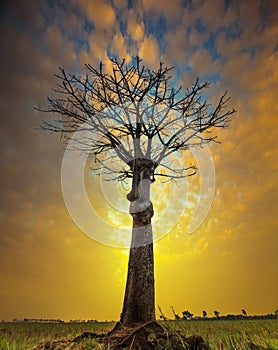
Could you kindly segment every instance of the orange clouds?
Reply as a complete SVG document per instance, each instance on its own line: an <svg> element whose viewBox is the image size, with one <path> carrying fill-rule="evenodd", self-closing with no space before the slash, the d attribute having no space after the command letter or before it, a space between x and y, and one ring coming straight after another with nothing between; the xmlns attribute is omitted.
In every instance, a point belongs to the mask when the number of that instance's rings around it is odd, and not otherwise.
<svg viewBox="0 0 278 350"><path fill-rule="evenodd" d="M89 0L82 0L80 3L84 9L85 13L88 15L89 19L93 21L93 22L97 27L101 27L106 29L107 30L112 29L115 24L116 18L116 16L114 8L107 1L95 0L91 1Z"/></svg>
<svg viewBox="0 0 278 350"><path fill-rule="evenodd" d="M153 67L158 65L159 63L159 50L157 42L154 36L150 34L150 36L144 38L142 42L139 47L139 55L144 61L147 64Z"/></svg>
<svg viewBox="0 0 278 350"><path fill-rule="evenodd" d="M135 42L141 41L143 39L144 33L144 24L142 21L141 23L137 21L134 11L130 10L128 14L127 25L127 32L132 38Z"/></svg>

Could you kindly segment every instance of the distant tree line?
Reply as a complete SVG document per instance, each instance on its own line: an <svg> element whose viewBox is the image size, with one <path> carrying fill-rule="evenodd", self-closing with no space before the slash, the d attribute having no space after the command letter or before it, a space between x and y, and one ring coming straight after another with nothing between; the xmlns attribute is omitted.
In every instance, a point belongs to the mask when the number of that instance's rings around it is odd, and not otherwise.
<svg viewBox="0 0 278 350"><path fill-rule="evenodd" d="M177 313L176 312L173 306L171 306L171 309L174 317L174 320L222 320L253 319L278 319L278 309L274 311L274 313L267 314L263 315L247 315L247 311L243 308L240 314L233 315L235 314L220 315L220 313L217 309L213 311L214 316L209 318L206 310L202 310L202 316L194 316L194 314L187 310L183 311L182 312L182 316L181 316ZM168 319L163 312L160 306L158 306L158 307L160 314L160 319L165 321L168 320L173 320L173 319Z"/></svg>
<svg viewBox="0 0 278 350"><path fill-rule="evenodd" d="M76 319L71 320L67 322L63 321L65 320L57 319L46 319L40 318L42 319L36 318L25 318L21 320L19 319L13 319L12 323L93 323L98 322L97 320L93 319L88 320ZM2 322L5 322L3 319Z"/></svg>

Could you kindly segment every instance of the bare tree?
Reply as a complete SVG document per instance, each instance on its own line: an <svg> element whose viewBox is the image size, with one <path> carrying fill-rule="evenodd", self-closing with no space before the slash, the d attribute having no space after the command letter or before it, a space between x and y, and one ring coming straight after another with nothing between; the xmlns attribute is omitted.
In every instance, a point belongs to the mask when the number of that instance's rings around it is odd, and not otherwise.
<svg viewBox="0 0 278 350"><path fill-rule="evenodd" d="M58 97L48 99L48 106L44 111L59 115L58 120L44 121L42 128L59 133L67 139L81 131L87 131L86 137L75 137L76 147L93 158L96 165L95 172L106 174L107 180L124 181L131 180L131 189L127 196L130 203L130 213L133 218L133 225L125 295L120 321L125 326L132 326L139 323L155 320L153 241L151 221L154 212L150 197L150 185L159 176L167 181L179 179L196 174L196 164L189 164L178 167L175 161L179 152L185 154L193 147L200 147L205 144L216 140L216 135L211 134L213 130L226 127L228 121L234 110L225 109L228 99L226 91L213 108L200 93L211 84L197 80L191 88L184 89L172 87L171 78L172 68L165 67L161 62L157 70L148 70L137 56L133 64L126 64L124 60L111 59L112 67L109 73L101 63L98 67L86 64L87 75L77 75L68 73L62 68L57 76L58 82L54 90Z"/></svg>
<svg viewBox="0 0 278 350"><path fill-rule="evenodd" d="M167 321L167 319L162 310L160 306L158 304L158 308L160 313L160 319L165 320L163 321Z"/></svg>
<svg viewBox="0 0 278 350"><path fill-rule="evenodd" d="M214 314L217 319L219 318L220 314L220 312L216 310L214 310Z"/></svg>
<svg viewBox="0 0 278 350"><path fill-rule="evenodd" d="M175 320L180 320L181 317L176 313L173 306L171 306L172 311L175 318Z"/></svg>
<svg viewBox="0 0 278 350"><path fill-rule="evenodd" d="M242 309L242 316L245 317L247 316L247 313L245 309Z"/></svg>
<svg viewBox="0 0 278 350"><path fill-rule="evenodd" d="M184 320L185 319L191 320L193 317L195 315L187 310L182 312Z"/></svg>

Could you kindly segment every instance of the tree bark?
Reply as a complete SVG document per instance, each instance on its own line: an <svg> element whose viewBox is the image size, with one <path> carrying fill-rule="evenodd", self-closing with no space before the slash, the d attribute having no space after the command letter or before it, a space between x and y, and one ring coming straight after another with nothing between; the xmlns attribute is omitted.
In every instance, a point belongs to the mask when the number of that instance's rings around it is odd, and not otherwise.
<svg viewBox="0 0 278 350"><path fill-rule="evenodd" d="M129 257L128 270L124 301L120 321L121 324L126 327L133 327L140 324L155 320L154 270L153 245L153 236L152 232L151 219L154 213L152 204L149 199L150 187L149 173L148 169L144 169L140 175L141 181L133 182L132 193L139 193L139 198L131 202L130 209L130 213L133 218L132 238ZM138 189L133 187L138 185Z"/></svg>

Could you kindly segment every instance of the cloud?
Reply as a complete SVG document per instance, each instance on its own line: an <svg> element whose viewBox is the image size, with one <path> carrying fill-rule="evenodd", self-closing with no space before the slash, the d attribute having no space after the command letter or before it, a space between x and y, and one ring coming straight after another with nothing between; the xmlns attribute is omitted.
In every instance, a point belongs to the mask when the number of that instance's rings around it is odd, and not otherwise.
<svg viewBox="0 0 278 350"><path fill-rule="evenodd" d="M141 57L149 66L156 67L159 63L159 48L157 42L157 41L153 35L150 35L145 37L142 43L140 43L139 48L139 57Z"/></svg>
<svg viewBox="0 0 278 350"><path fill-rule="evenodd" d="M88 17L95 25L97 27L105 29L105 30L112 29L115 24L116 20L116 17L114 9L107 1L95 0L93 1L83 0L79 3L83 9L85 14L89 16Z"/></svg>
<svg viewBox="0 0 278 350"><path fill-rule="evenodd" d="M144 23L137 20L135 12L132 10L130 10L128 14L127 27L127 31L128 35L130 35L133 41L138 42L142 40L144 35Z"/></svg>
<svg viewBox="0 0 278 350"><path fill-rule="evenodd" d="M182 11L182 4L179 0L175 0L171 1L171 3L166 0L161 0L158 2L154 2L146 0L142 0L142 7L146 15L151 17L154 16L155 20L160 16L163 15L166 19L169 24L177 23L181 15Z"/></svg>

